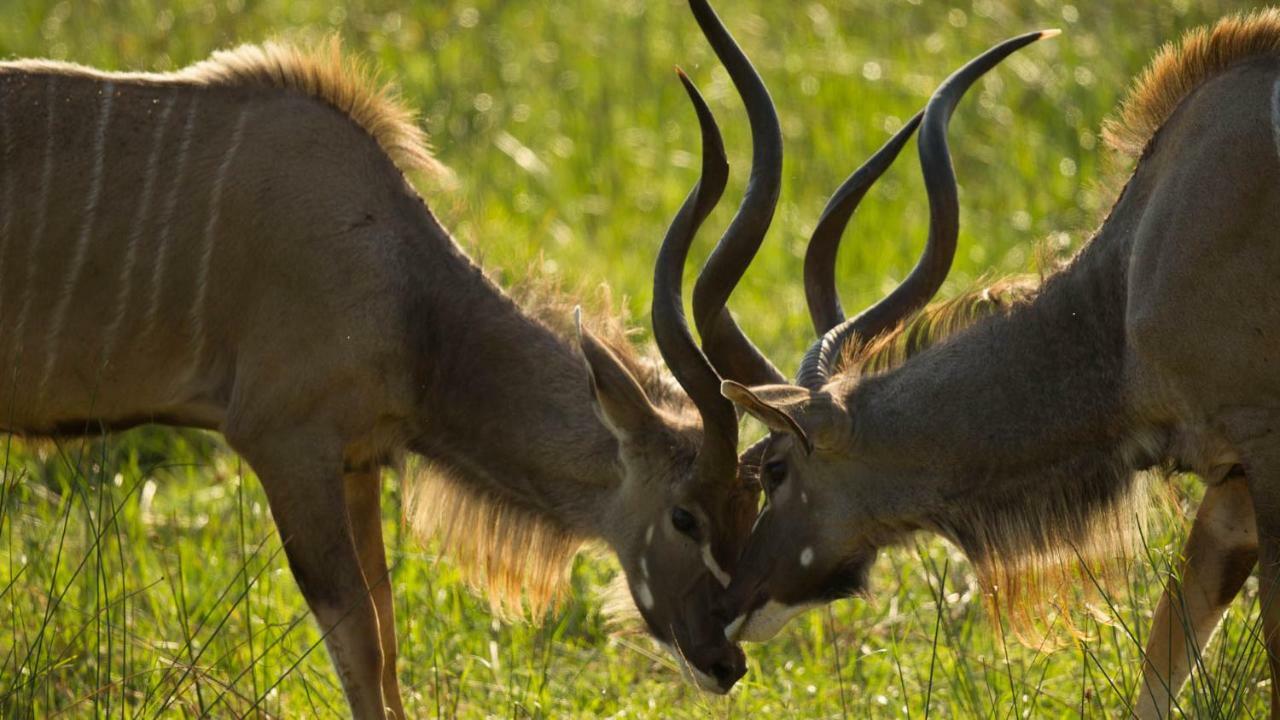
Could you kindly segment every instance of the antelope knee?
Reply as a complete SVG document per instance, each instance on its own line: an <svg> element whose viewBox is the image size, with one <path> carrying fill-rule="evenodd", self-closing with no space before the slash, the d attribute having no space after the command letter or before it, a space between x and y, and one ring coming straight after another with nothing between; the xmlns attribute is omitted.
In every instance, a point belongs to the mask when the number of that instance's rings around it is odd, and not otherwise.
<svg viewBox="0 0 1280 720"><path fill-rule="evenodd" d="M1219 577L1219 585L1216 595L1218 606L1226 606L1235 598L1244 582L1252 572L1257 560L1257 548L1256 544L1250 547L1236 547L1229 550L1222 556Z"/></svg>

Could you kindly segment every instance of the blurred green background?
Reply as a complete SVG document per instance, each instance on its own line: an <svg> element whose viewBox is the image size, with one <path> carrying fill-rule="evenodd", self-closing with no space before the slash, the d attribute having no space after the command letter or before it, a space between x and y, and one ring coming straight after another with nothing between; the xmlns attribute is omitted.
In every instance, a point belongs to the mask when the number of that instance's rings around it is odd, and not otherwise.
<svg viewBox="0 0 1280 720"><path fill-rule="evenodd" d="M336 31L350 51L374 61L421 114L439 156L458 176L454 187L421 187L430 204L477 260L507 284L531 271L560 276L569 285L609 284L646 338L651 264L667 222L696 176L698 131L671 67L682 65L702 88L723 125L734 175L694 254L699 261L730 216L750 158L745 118L731 86L680 0L610 0L434 2L271 0L81 0L0 2L0 57L47 56L118 70L168 70L200 59L216 48L275 37L314 39ZM333 716L344 708L338 685L288 572L255 479L212 435L145 428L116 437L47 445L7 439L0 535L0 716ZM805 717L1096 717L1122 715L1136 682L1138 647L1182 522L1158 523L1123 592L1080 599L1082 638L1029 648L997 633L962 558L935 540L886 555L877 568L870 601L848 601L797 620L774 644L751 648L751 673L728 699L710 699L681 684L670 663L638 635L610 635L594 593L616 570L607 557L581 557L575 565L574 593L561 611L541 624L498 624L443 559L405 539L398 525L400 493L388 483L385 516L393 552L406 702L416 716ZM804 243L828 194L962 62L1003 38L1036 28L1061 27L1065 35L1020 51L979 84L958 110L950 132L962 203L961 250L944 296L996 274L1036 271L1040 258L1070 252L1101 219L1128 167L1102 147L1098 127L1155 50L1185 30L1251 4L1205 1L1064 4L1048 1L722 0L717 8L766 78L779 108L786 142L785 183L773 230L731 304L749 332L789 372L811 338L799 282ZM838 271L849 310L878 298L910 269L926 231L927 206L911 149L865 201L846 239ZM1235 608L1204 673L1182 697L1183 712L1206 717L1263 713L1268 690L1260 648L1245 641L1257 613L1253 593ZM1194 498L1194 484L1180 479L1175 486Z"/></svg>

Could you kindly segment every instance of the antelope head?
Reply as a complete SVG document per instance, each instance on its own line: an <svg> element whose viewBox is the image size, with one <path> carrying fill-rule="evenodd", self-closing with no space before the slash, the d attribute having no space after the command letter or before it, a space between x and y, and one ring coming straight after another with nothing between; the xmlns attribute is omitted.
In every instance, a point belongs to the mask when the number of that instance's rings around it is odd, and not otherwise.
<svg viewBox="0 0 1280 720"><path fill-rule="evenodd" d="M1016 50L1056 31L1029 33L1001 43L962 67L939 87L922 113L913 118L838 189L827 205L811 239L805 261L806 298L818 338L804 357L795 384L747 385L725 380L722 393L772 431L757 449L766 500L719 613L728 637L761 642L771 637L791 618L805 610L865 591L869 569L880 549L914 528L935 498L922 496L897 460L911 454L911 447L870 447L859 431L856 403L859 379L835 371L843 354L887 331L929 302L946 277L954 256L958 234L957 190L946 139L946 126L960 98L978 78ZM852 319L845 319L835 288L834 262L841 235L859 201L919 127L919 154L930 205L930 228L924 253L908 277L890 295Z"/></svg>
<svg viewBox="0 0 1280 720"><path fill-rule="evenodd" d="M652 635L672 652L683 671L703 690L726 693L746 670L742 650L729 642L711 612L730 581L758 508L758 487L738 480L738 416L733 404L720 393L721 374L754 384L783 382L783 377L741 332L724 305L757 251L772 217L780 186L782 149L778 119L765 85L706 0L690 0L692 12L742 96L752 128L753 158L749 182L740 208L698 277L692 302L703 345L695 343L683 310L681 277L693 237L723 193L729 169L715 118L692 82L681 71L678 75L695 109L702 135L701 177L671 223L656 260L652 310L654 336L664 360L698 412L696 418L675 416L655 406L610 350L587 334L581 335L598 414L617 437L626 481L612 543L625 570L631 594Z"/></svg>

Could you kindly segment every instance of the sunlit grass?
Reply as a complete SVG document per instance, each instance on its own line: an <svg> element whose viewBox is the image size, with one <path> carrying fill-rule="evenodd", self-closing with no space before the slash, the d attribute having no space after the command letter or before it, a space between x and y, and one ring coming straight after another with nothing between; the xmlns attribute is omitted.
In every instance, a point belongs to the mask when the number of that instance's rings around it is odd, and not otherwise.
<svg viewBox="0 0 1280 720"><path fill-rule="evenodd" d="M350 49L374 59L422 113L439 155L458 175L457 189L423 188L430 204L483 264L508 280L532 266L577 282L608 282L636 318L645 318L656 243L696 173L697 130L671 69L678 63L701 85L724 127L734 173L727 199L740 192L749 151L744 118L730 85L678 0L577 0L566 2L356 0L341 7L312 0L100 0L96 2L8 1L0 5L0 55L50 56L119 69L170 69L234 43L339 32ZM664 717L1113 717L1124 712L1138 680L1139 652L1162 576L1175 561L1180 522L1157 524L1145 552L1118 588L1088 593L1112 618L1079 613L1080 642L1060 635L1056 646L1028 647L995 630L964 559L934 540L885 555L873 576L873 596L801 617L775 643L750 649L750 674L728 699L710 699L681 684L670 663L638 635L611 636L593 594L615 570L598 555L578 559L570 602L542 624L498 625L445 561L407 540L399 526L399 492L388 482L385 525L393 562L405 699L415 716ZM248 469L208 435L147 429L112 438L37 444L5 439L0 514L0 716L334 716L344 711L341 691L284 561L260 488ZM1117 169L1097 139L1100 122L1157 46L1245 2L1086 4L981 0L950 7L931 2L723 0L720 9L767 79L779 106L787 144L786 181L773 232L731 305L749 331L784 368L792 368L811 337L799 284L803 246L829 191L924 102L935 84L967 58L1006 36L1037 28L1063 27L1064 36L1023 50L977 87L956 115L951 138L962 195L961 253L944 295L988 275L1036 270L1037 252L1077 246L1111 203ZM839 262L846 308L870 302L909 270L925 234L926 209L915 158L909 152L860 209ZM1256 634L1256 588L1251 581L1181 703L1191 717L1236 717L1263 714L1269 687ZM734 205L727 200L709 225L722 228Z"/></svg>

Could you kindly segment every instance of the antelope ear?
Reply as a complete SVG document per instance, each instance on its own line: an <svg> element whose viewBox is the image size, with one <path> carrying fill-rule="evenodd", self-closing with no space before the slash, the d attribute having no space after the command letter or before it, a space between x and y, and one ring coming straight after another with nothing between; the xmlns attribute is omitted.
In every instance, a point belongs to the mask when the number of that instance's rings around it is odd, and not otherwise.
<svg viewBox="0 0 1280 720"><path fill-rule="evenodd" d="M814 445L798 420L789 410L795 400L807 399L809 395L807 390L785 386L769 389L777 391L769 394L780 394L784 397L766 399L748 387L731 380L724 380L721 385L722 395L762 422L772 431L791 433L805 449L806 454L811 453Z"/></svg>
<svg viewBox="0 0 1280 720"><path fill-rule="evenodd" d="M580 309L575 308L575 319L579 344L588 372L590 386L597 415L621 442L636 437L651 427L658 417L658 412L649 401L642 387L633 375L612 351L588 332L582 330Z"/></svg>

